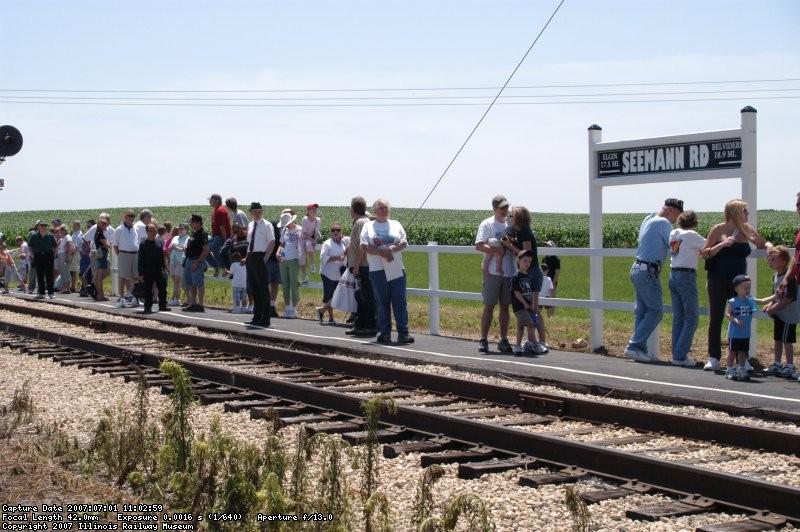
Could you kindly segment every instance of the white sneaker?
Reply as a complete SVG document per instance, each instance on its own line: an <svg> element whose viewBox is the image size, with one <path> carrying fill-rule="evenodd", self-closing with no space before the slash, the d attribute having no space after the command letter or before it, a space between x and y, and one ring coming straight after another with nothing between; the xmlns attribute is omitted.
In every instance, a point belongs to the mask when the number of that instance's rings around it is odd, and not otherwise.
<svg viewBox="0 0 800 532"><path fill-rule="evenodd" d="M120 298L117 303L116 306L116 308L124 308L124 302L123 298Z"/></svg>
<svg viewBox="0 0 800 532"><path fill-rule="evenodd" d="M523 350L521 346L519 345L514 345L513 348L513 353L516 355L522 354L523 352Z"/></svg>
<svg viewBox="0 0 800 532"><path fill-rule="evenodd" d="M293 306L286 306L284 312L283 317L289 319L297 318L296 317L296 312Z"/></svg>
<svg viewBox="0 0 800 532"><path fill-rule="evenodd" d="M688 367L692 368L696 367L697 363L697 361L691 358L688 358L684 360L677 360L673 359L671 363L676 366Z"/></svg>
<svg viewBox="0 0 800 532"><path fill-rule="evenodd" d="M741 366L736 369L736 375L738 380L742 381L746 381L750 379L746 366Z"/></svg>
<svg viewBox="0 0 800 532"><path fill-rule="evenodd" d="M719 366L720 364L719 359L713 358L709 358L707 362L704 366L704 371L715 371L719 370ZM727 378L727 373L726 376Z"/></svg>
<svg viewBox="0 0 800 532"><path fill-rule="evenodd" d="M538 354L545 354L549 352L549 350L548 346L545 341L544 343L543 341L537 345L535 349L536 349Z"/></svg>
<svg viewBox="0 0 800 532"><path fill-rule="evenodd" d="M737 373L735 369L731 367L732 368L727 368L725 376L726 379L731 380L736 380L737 378Z"/></svg>
<svg viewBox="0 0 800 532"><path fill-rule="evenodd" d="M314 264L312 264L310 268L311 273L317 273L316 265Z"/></svg>
<svg viewBox="0 0 800 532"><path fill-rule="evenodd" d="M746 372L748 373L752 373L754 370L752 366L750 365L749 360L746 360L746 361L743 367Z"/></svg>
<svg viewBox="0 0 800 532"><path fill-rule="evenodd" d="M300 282L304 284L309 282L309 278L308 275L304 275Z"/></svg>
<svg viewBox="0 0 800 532"><path fill-rule="evenodd" d="M247 306L245 313L249 314L253 314L254 313L254 309L252 305L248 305L250 306Z"/></svg>
<svg viewBox="0 0 800 532"><path fill-rule="evenodd" d="M779 362L773 362L769 367L764 370L764 374L769 375L775 375L775 376L779 375L783 367Z"/></svg>
<svg viewBox="0 0 800 532"><path fill-rule="evenodd" d="M50 299L54 299L54 294L48 294L48 298Z"/></svg>

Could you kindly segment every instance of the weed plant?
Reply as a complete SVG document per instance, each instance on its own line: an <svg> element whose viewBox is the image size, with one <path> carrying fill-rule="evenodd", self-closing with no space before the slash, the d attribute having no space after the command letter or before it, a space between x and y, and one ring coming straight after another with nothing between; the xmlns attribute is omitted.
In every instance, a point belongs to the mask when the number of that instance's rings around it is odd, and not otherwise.
<svg viewBox="0 0 800 532"><path fill-rule="evenodd" d="M591 515L585 503L576 492L572 486L565 487L564 502L567 509L572 517L572 530L575 532L586 532L591 530L592 524Z"/></svg>
<svg viewBox="0 0 800 532"><path fill-rule="evenodd" d="M433 512L433 490L435 483L445 475L445 469L437 464L434 464L424 469L417 486L413 507L412 522L415 529L419 529L422 523L432 516Z"/></svg>

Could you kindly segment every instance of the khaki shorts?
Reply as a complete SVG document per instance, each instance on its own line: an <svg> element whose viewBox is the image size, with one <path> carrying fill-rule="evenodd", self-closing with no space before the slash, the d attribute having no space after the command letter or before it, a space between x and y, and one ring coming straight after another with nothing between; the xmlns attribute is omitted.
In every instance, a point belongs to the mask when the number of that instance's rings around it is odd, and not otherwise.
<svg viewBox="0 0 800 532"><path fill-rule="evenodd" d="M484 305L497 305L498 303L502 305L509 305L511 302L511 278L499 275L491 275L484 276L482 286L482 299Z"/></svg>
<svg viewBox="0 0 800 532"><path fill-rule="evenodd" d="M69 270L71 272L79 272L80 270L80 260L81 258L79 253L77 253L70 259Z"/></svg>
<svg viewBox="0 0 800 532"><path fill-rule="evenodd" d="M533 325L533 323L530 312L524 309L522 309L515 312L514 314L517 320L517 327L525 327L529 325Z"/></svg>
<svg viewBox="0 0 800 532"><path fill-rule="evenodd" d="M138 279L139 275L138 270L138 253L129 253L121 251L118 256L118 265L117 263L118 275L120 278L131 279Z"/></svg>

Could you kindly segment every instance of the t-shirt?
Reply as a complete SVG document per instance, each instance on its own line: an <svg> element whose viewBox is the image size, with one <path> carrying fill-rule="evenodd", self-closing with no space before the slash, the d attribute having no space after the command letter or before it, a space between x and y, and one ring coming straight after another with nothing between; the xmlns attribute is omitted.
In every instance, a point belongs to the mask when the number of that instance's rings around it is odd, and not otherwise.
<svg viewBox="0 0 800 532"><path fill-rule="evenodd" d="M670 250L669 245L670 233L672 229L672 224L665 218L654 213L649 215L645 218L640 226L638 238L638 247L636 257L637 260L653 263L659 263L663 264Z"/></svg>
<svg viewBox="0 0 800 532"><path fill-rule="evenodd" d="M340 268L345 266L345 261L335 260L329 260L333 257L341 257L345 256L346 246L342 239L337 243L332 237L323 242L320 252L321 274L331 280L339 280L341 276Z"/></svg>
<svg viewBox="0 0 800 532"><path fill-rule="evenodd" d="M676 228L671 232L669 242L670 248L671 268L684 268L697 269L698 260L699 254L705 244L705 239L694 230L688 230L680 228Z"/></svg>
<svg viewBox="0 0 800 532"><path fill-rule="evenodd" d="M192 259L197 259L202 254L203 248L209 244L208 234L203 229L199 229L192 234L187 241L185 253L187 258Z"/></svg>
<svg viewBox="0 0 800 532"><path fill-rule="evenodd" d="M302 229L298 224L294 228L284 227L282 230L280 242L282 243L284 260L288 260L299 259L299 241Z"/></svg>
<svg viewBox="0 0 800 532"><path fill-rule="evenodd" d="M509 237L516 248L520 249L524 249L524 242L531 242L530 248L533 253L532 266L538 265L538 244L534 233L530 228L524 229L516 229L508 228Z"/></svg>
<svg viewBox="0 0 800 532"><path fill-rule="evenodd" d="M787 298L793 302L780 309L776 312L776 316L785 323L790 324L800 322L800 303L797 298L798 292L798 286L793 276L789 275L789 279L782 296L777 296L773 303L777 303ZM784 274L776 274L773 279L773 293L776 293L778 286L787 275L786 271Z"/></svg>
<svg viewBox="0 0 800 532"><path fill-rule="evenodd" d="M511 300L513 312L516 312L525 308L516 296L516 292L520 292L522 296L529 305L532 303L533 292L532 281L529 272L524 273L518 272L511 278L511 284L512 296Z"/></svg>
<svg viewBox="0 0 800 532"><path fill-rule="evenodd" d="M212 211L211 237L222 236L221 227L225 227L226 232L225 234L225 238L229 238L232 233L230 220L227 208L223 204Z"/></svg>
<svg viewBox="0 0 800 532"><path fill-rule="evenodd" d="M507 224L505 220L499 222L493 215L480 223L476 236L475 242L476 246L479 242L488 243L490 238L495 238L499 240L506 234ZM516 270L512 253L506 251L503 256L502 261L502 269L504 277L513 277ZM487 267L486 263L492 255L484 253L482 265L485 270Z"/></svg>
<svg viewBox="0 0 800 532"><path fill-rule="evenodd" d="M406 234L402 226L399 221L390 219L384 222L380 222L376 220L367 222L362 229L360 239L362 245L374 246L382 249L389 246L406 242ZM384 260L381 255L367 254L367 259L370 272L384 270ZM395 251L393 254L393 260L395 268L404 268L401 251Z"/></svg>
<svg viewBox="0 0 800 532"><path fill-rule="evenodd" d="M728 338L734 338L738 339L745 338L750 338L751 334L751 324L753 315L756 311L757 307L754 299L751 295L744 299L735 296L727 301L732 307L732 316L741 320L741 327L729 319Z"/></svg>
<svg viewBox="0 0 800 532"><path fill-rule="evenodd" d="M245 265L244 265L239 262L232 262L229 272L230 271L232 275L232 288L247 288L247 274Z"/></svg>

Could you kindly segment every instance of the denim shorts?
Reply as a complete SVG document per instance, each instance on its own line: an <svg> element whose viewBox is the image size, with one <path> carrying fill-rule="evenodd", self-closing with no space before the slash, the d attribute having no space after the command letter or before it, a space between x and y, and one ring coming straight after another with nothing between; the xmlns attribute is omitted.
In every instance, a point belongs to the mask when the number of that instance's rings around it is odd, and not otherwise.
<svg viewBox="0 0 800 532"><path fill-rule="evenodd" d="M198 261L197 257L192 259L187 258L184 268L184 272L183 279L185 286L204 287L204 276L207 265L204 260L201 265L197 267L196 271L192 272L192 264Z"/></svg>
<svg viewBox="0 0 800 532"><path fill-rule="evenodd" d="M279 263L276 261L269 260L266 262L268 282L270 284L281 284L282 280L281 279Z"/></svg>

